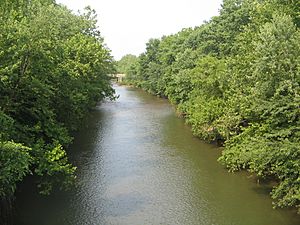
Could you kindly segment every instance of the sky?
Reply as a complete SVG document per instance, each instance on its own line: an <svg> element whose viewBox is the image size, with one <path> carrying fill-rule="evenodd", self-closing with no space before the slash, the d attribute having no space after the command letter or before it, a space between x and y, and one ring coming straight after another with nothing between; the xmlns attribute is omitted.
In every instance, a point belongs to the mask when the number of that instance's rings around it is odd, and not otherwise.
<svg viewBox="0 0 300 225"><path fill-rule="evenodd" d="M98 17L98 26L107 46L112 52L112 54L116 60L120 60L122 56L129 54L133 54L137 56L145 51L146 44L150 38L159 38L165 35L175 34L184 28L193 27L201 25L204 21L208 21L213 16L218 15L222 0L56 0L56 2L66 5L70 9L76 12L89 5L96 10Z"/></svg>

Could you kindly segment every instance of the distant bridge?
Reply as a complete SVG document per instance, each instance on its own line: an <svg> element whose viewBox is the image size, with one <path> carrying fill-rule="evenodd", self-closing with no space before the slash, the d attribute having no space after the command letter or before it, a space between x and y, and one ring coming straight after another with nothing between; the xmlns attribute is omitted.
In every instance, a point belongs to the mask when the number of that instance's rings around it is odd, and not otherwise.
<svg viewBox="0 0 300 225"><path fill-rule="evenodd" d="M122 82L126 75L127 74L111 74L110 76L114 79L118 80L116 81L118 82Z"/></svg>

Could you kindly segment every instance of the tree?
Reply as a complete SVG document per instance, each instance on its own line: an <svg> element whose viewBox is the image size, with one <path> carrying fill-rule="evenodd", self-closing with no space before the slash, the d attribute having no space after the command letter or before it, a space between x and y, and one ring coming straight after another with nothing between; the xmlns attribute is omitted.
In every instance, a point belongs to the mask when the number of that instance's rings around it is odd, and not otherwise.
<svg viewBox="0 0 300 225"><path fill-rule="evenodd" d="M134 55L129 54L124 56L117 62L117 72L119 73L128 74L128 70L129 71L131 66L137 62L137 57Z"/></svg>
<svg viewBox="0 0 300 225"><path fill-rule="evenodd" d="M76 130L86 113L100 101L107 97L114 98L114 91L111 86L108 75L114 70L112 57L109 50L105 46L96 24L96 13L88 7L81 15L76 15L63 6L57 5L53 0L19 0L17 1L5 1L0 7L1 16L0 27L2 31L0 35L0 127L0 199L10 198L14 193L17 182L21 182L26 175L33 174L40 178L39 186L42 193L49 193L54 186L68 188L75 180L75 167L68 161L66 149L72 140L71 133Z"/></svg>

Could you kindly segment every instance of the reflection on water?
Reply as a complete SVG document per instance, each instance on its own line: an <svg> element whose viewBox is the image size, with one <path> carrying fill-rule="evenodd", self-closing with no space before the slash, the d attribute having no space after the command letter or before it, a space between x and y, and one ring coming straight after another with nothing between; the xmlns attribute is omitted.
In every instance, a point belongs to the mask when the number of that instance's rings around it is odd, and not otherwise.
<svg viewBox="0 0 300 225"><path fill-rule="evenodd" d="M190 129L182 120L176 117L173 109L166 100L157 98L136 89L116 86L117 93L121 96L116 102L107 102L99 106L92 112L88 121L78 133L70 150L71 160L78 168L78 179L76 188L66 193L58 191L47 197L42 197L33 192L31 183L24 185L23 191L18 194L16 225L100 225L104 224L121 225L169 224L196 225L300 225L300 217L288 211L273 210L269 195L264 192L266 187L260 186L247 177L244 173L232 174L227 172L216 160L220 153L219 149L211 145L205 144L192 136Z"/></svg>

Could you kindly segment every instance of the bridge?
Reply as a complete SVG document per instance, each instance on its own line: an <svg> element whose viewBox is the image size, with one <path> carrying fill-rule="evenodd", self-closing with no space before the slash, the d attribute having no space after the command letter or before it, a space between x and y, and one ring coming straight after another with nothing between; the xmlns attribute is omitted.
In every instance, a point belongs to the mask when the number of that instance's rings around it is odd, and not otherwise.
<svg viewBox="0 0 300 225"><path fill-rule="evenodd" d="M116 79L118 83L123 81L124 77L125 79L126 74L111 74L110 76L114 79Z"/></svg>

